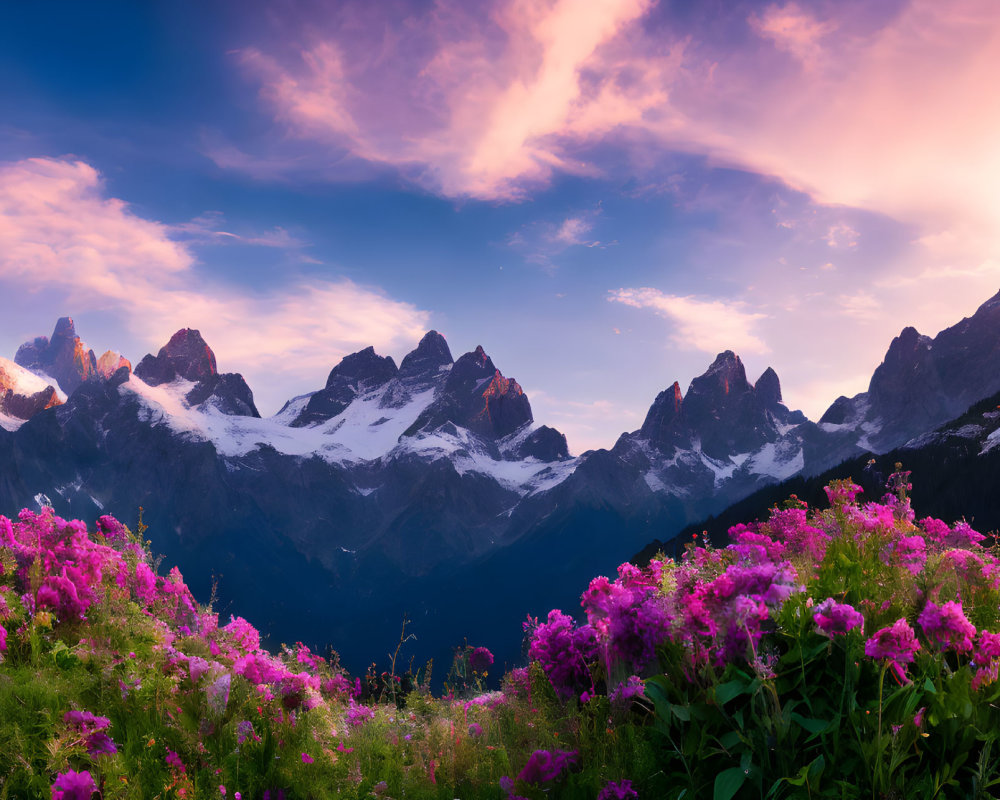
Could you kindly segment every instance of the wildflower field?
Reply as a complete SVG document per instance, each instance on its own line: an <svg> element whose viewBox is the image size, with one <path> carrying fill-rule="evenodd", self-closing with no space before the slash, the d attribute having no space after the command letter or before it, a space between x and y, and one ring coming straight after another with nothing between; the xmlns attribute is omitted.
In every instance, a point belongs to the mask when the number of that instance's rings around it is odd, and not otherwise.
<svg viewBox="0 0 1000 800"><path fill-rule="evenodd" d="M254 626L238 616L225 621L194 599L178 571L157 575L143 534L105 516L92 529L46 510L0 519L0 798L9 798L445 798L587 798L915 798L1000 797L1000 566L994 544L966 523L916 518L910 506L908 474L896 471L884 497L863 503L859 488L846 479L828 486L829 508L811 509L793 497L764 522L735 526L726 548L692 540L680 560L655 559L645 569L623 563L614 580L598 576L583 593L578 618L559 610L524 623L530 663L501 677L487 646L457 648L443 695L431 695L427 670L397 675L395 660L361 677L345 674L333 654L316 654L300 643L267 653Z"/></svg>

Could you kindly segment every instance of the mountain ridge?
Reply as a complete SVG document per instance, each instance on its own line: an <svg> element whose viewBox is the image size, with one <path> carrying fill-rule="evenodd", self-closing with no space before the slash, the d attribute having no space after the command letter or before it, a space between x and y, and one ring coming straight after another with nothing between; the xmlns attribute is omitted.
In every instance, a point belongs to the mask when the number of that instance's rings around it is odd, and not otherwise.
<svg viewBox="0 0 1000 800"><path fill-rule="evenodd" d="M837 400L818 423L784 405L778 373L770 366L751 384L738 354L724 350L684 393L677 382L656 397L640 429L622 435L613 447L570 456L564 434L534 420L529 399L515 379L502 373L481 346L454 359L445 337L430 330L399 364L369 347L340 359L318 390L290 399L276 416L259 418L250 388L238 373L218 373L213 352L197 331L182 328L158 354L141 359L134 373L119 368L109 377L92 372L58 405L0 432L0 508L20 508L45 493L65 517L144 509L155 545L207 593L212 573L222 576L219 596L246 604L272 634L286 641L346 640L345 661L385 645L376 638L383 625L405 613L425 624L425 656L439 656L459 638L509 626L510 573L520 575L518 590L533 613L572 605L576 584L626 559L658 532L667 540L686 526L782 479L812 475L879 446L897 445L930 431L925 413L910 427L882 418L938 385L945 399L924 407L935 413L1000 381L980 372L1000 343L1000 315L988 309L930 339L906 328L890 347L867 395ZM291 612L305 596L318 601L307 620ZM262 581L288 599L277 602L256 589ZM293 586L283 577L292 566L306 577ZM515 653L518 643L511 639L500 652ZM61 339L73 342L64 323ZM928 369L941 380L928 384Z"/></svg>

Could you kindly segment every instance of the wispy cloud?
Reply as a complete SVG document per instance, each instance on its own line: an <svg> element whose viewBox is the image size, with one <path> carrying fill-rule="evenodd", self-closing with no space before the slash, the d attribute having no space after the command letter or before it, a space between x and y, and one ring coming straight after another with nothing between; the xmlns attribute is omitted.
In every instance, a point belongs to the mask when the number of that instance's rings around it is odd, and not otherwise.
<svg viewBox="0 0 1000 800"><path fill-rule="evenodd" d="M651 149L684 151L706 156L713 162L772 175L822 202L868 209L920 227L930 236L964 225L981 235L1000 226L1000 203L994 190L1000 178L1000 107L989 102L1000 57L1000 7L992 0L909 0L890 13L869 3L824 4L822 17L801 3L773 4L740 20L752 35L733 42L699 38L705 32L650 24L651 0L602 0L581 5L564 0L500 0L471 7L443 0L429 10L375 25L346 10L305 20L299 46L245 48L237 56L258 87L261 101L280 131L255 154L221 140L207 148L220 165L249 170L264 177L311 168L326 177L357 177L359 163L389 167L444 195L515 201L548 182L555 173L601 175L603 161L587 147L607 142L636 156ZM397 48L395 58L385 58L386 39Z"/></svg>
<svg viewBox="0 0 1000 800"><path fill-rule="evenodd" d="M205 212L192 220L167 226L172 239L194 244L239 244L288 250L299 250L310 246L307 241L292 234L280 226L264 231L242 230L238 233L228 229L224 215L220 212Z"/></svg>
<svg viewBox="0 0 1000 800"><path fill-rule="evenodd" d="M605 241L594 236L594 229L598 227L600 218L600 207L594 209L576 212L557 221L542 220L529 223L509 236L506 242L507 246L520 253L528 262L537 264L553 270L560 260L559 256L576 247L604 249L618 244L617 240Z"/></svg>
<svg viewBox="0 0 1000 800"><path fill-rule="evenodd" d="M427 328L429 313L348 280L291 281L286 288L264 295L206 279L188 245L177 240L179 234L228 238L237 235L217 229L208 218L179 227L141 218L123 200L107 196L99 173L85 162L60 159L33 159L0 165L0 281L30 302L30 294L43 288L58 291L67 307L105 308L125 317L132 332L154 350L181 326L198 327L220 354L223 369L242 371L265 403L278 404L287 392L278 378L309 379L317 385L331 365L344 354L372 344L385 350L412 345ZM298 246L297 241L279 229L238 239L247 244L270 247Z"/></svg>
<svg viewBox="0 0 1000 800"><path fill-rule="evenodd" d="M326 162L356 159L396 167L416 181L446 195L509 200L523 197L528 188L546 183L553 173L593 174L597 168L576 156L566 142L598 137L620 126L641 123L644 114L666 103L664 72L677 67L681 45L673 56L657 58L645 65L628 57L633 26L652 6L652 0L604 0L583 4L562 0L520 0L468 7L445 0L423 16L402 19L392 33L410 45L389 66L340 14L293 52L270 53L260 48L246 48L238 54L245 71L260 84L260 99L289 137L263 158L270 168L297 164L295 142L320 143L328 148ZM205 150L220 166L261 168L234 144L215 140Z"/></svg>
<svg viewBox="0 0 1000 800"><path fill-rule="evenodd" d="M729 349L744 353L767 353L771 349L754 331L757 322L766 318L765 314L747 311L745 303L738 301L709 300L667 294L652 288L622 288L609 292L608 300L641 309L650 309L673 323L672 342L682 349L693 349L713 354Z"/></svg>
<svg viewBox="0 0 1000 800"><path fill-rule="evenodd" d="M749 21L751 26L761 37L771 40L777 48L791 54L807 67L814 67L819 57L823 38L837 29L838 25L834 19L821 20L802 8L796 3L792 2L782 6L775 4L767 7L762 13L751 15Z"/></svg>

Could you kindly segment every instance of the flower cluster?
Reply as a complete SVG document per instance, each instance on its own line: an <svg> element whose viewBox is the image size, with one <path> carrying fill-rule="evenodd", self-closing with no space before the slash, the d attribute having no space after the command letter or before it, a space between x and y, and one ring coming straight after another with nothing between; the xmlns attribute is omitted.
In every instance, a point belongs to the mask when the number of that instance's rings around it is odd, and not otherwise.
<svg viewBox="0 0 1000 800"><path fill-rule="evenodd" d="M849 604L839 603L832 598L828 598L814 608L813 617L820 631L828 636L843 635L856 628L863 630L864 617Z"/></svg>

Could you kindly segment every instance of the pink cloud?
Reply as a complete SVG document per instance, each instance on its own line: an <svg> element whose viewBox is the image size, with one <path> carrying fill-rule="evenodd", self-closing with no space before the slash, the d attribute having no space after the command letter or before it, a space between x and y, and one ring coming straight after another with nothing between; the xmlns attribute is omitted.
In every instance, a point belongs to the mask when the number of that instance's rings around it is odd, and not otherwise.
<svg viewBox="0 0 1000 800"><path fill-rule="evenodd" d="M838 25L835 20L820 20L800 7L797 3L792 2L783 6L771 5L759 15L752 15L749 20L751 27L761 36L771 40L778 49L789 52L805 65L810 67L814 65L819 54L822 39L837 29Z"/></svg>
<svg viewBox="0 0 1000 800"><path fill-rule="evenodd" d="M179 327L198 327L219 355L223 370L244 372L264 408L274 411L296 385L300 391L318 388L330 367L344 355L372 344L384 351L412 347L428 327L429 313L346 279L304 281L291 279L285 288L262 295L218 281L206 280L188 246L175 240L175 226L145 219L132 212L123 200L107 196L98 171L84 162L59 159L33 159L0 165L0 283L28 303L34 291L56 292L65 308L103 308L123 317L139 345L154 351ZM300 244L280 229L244 239L245 243L274 247ZM218 233L205 217L183 227L185 235Z"/></svg>
<svg viewBox="0 0 1000 800"><path fill-rule="evenodd" d="M635 24L652 5L651 0L596 0L586 5L563 0L516 0L496 4L485 17L473 17L457 5L442 3L423 18L402 21L407 41L421 43L416 61L399 56L394 69L364 51L371 43L354 39L351 31L335 30L281 58L253 48L241 52L242 64L261 86L260 98L286 132L301 141L318 142L366 161L396 166L414 179L446 195L510 200L522 197L527 188L545 183L555 171L586 174L596 169L568 153L565 138L592 138L620 126L640 123L644 113L665 103L662 71L675 68L679 58L657 60L641 67L628 55ZM216 141L207 150L220 166L236 166L247 161L233 146Z"/></svg>
<svg viewBox="0 0 1000 800"><path fill-rule="evenodd" d="M651 309L659 315L670 320L674 328L671 341L680 349L695 349L711 355L730 349L742 353L760 354L770 352L770 347L753 331L758 322L767 318L766 314L746 311L746 304L740 301L709 300L671 295L652 288L622 288L609 293L608 300L641 309Z"/></svg>
<svg viewBox="0 0 1000 800"><path fill-rule="evenodd" d="M994 188L1000 175L1000 148L996 143L1000 107L989 102L1000 57L1000 7L992 0L911 0L886 21L865 4L824 5L822 16L797 3L773 4L744 21L759 40L737 46L648 25L652 0L603 0L582 4L561 0L500 0L474 9L447 1L383 27L343 10L333 20L313 19L296 49L247 48L239 55L250 76L259 84L262 103L280 125L285 138L267 145L260 159L222 141L208 147L218 164L270 177L311 164L327 176L357 176L357 161L393 167L442 195L516 201L557 173L601 174L601 165L579 155L586 144L613 142L641 161L645 150L677 149L705 155L717 163L772 175L821 202L870 209L938 232L962 224L982 234L1000 224L1000 206Z"/></svg>

